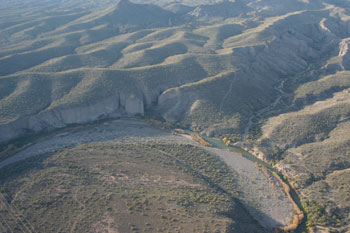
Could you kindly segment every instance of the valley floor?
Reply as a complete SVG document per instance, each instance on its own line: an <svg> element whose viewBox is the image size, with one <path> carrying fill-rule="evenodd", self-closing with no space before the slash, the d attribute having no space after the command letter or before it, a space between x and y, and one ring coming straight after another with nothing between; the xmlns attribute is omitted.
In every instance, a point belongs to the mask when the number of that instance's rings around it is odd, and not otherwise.
<svg viewBox="0 0 350 233"><path fill-rule="evenodd" d="M45 140L29 146L12 156L0 162L0 171L6 167L32 157L42 155L50 156L52 154L82 145L87 145L93 143L107 143L111 142L126 143L138 145L166 144L190 145L202 148L211 154L220 157L232 170L235 177L232 186L236 191L235 195L250 213L262 226L270 231L277 225L287 225L291 222L294 212L291 204L282 189L281 185L272 174L265 172L253 162L245 158L238 153L216 148L202 146L183 135L174 133L169 130L162 129L160 126L155 126L141 119L127 118L107 121L98 124L91 124L77 130L73 128L61 131L55 135L52 135Z"/></svg>

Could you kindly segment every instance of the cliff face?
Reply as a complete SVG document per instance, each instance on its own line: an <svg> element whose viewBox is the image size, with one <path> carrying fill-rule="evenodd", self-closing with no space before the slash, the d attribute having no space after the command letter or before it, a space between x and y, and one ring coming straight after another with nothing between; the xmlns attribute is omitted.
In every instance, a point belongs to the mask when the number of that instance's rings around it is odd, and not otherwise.
<svg viewBox="0 0 350 233"><path fill-rule="evenodd" d="M69 124L78 123L85 123L108 117L116 117L124 115L131 115L144 114L144 100L134 95L117 94L119 95L111 96L105 99L89 105L79 107L65 108L60 106L52 109L46 110L34 115L28 116L24 116L12 122L4 124L0 124L0 142L4 142L20 136L30 131L37 132L43 130L63 127Z"/></svg>

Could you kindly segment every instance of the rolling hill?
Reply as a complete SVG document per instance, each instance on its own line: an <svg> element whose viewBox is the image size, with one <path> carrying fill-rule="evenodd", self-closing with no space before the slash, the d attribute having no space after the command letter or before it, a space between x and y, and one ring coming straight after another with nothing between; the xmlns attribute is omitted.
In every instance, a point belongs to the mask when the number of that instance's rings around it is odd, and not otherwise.
<svg viewBox="0 0 350 233"><path fill-rule="evenodd" d="M199 132L203 135L228 138L238 146L244 147L282 172L296 188L308 217L307 225L320 232L326 229L337 232L346 232L349 228L349 175L350 161L349 152L349 87L350 1L330 0L293 0L279 1L275 0L195 1L187 0L175 1L153 0L148 1L110 0L68 1L49 0L45 1L20 0L0 2L0 143L6 147L12 140L39 132L46 132L76 124L83 124L105 119L139 115L162 120L176 126ZM35 178L49 169L48 165L44 165L44 170L30 174ZM12 182L23 182L19 179Z"/></svg>

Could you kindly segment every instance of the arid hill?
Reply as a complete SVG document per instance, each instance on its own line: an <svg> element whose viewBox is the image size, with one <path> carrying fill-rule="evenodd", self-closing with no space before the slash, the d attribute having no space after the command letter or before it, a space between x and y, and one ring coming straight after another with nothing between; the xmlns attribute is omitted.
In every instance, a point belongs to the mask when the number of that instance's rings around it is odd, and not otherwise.
<svg viewBox="0 0 350 233"><path fill-rule="evenodd" d="M206 0L200 1L184 0L176 1L154 0L147 1L135 0L104 1L96 0L83 1L33 0L4 1L0 2L0 142L5 148L20 137L65 127L74 124L88 123L104 119L140 115L162 120L177 126L197 131L204 135L228 138L237 145L247 148L257 156L273 165L294 183L308 217L308 225L316 230L328 229L332 231L345 232L349 229L350 187L348 180L350 164L349 150L350 120L349 98L350 94L349 52L350 36L350 2L346 0L238 0L232 1Z"/></svg>

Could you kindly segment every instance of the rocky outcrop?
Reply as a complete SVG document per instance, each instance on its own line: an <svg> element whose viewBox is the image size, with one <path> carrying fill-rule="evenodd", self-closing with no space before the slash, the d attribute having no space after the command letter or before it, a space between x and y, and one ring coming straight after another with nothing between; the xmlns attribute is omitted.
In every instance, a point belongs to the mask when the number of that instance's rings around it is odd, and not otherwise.
<svg viewBox="0 0 350 233"><path fill-rule="evenodd" d="M85 123L109 117L116 117L124 115L133 115L144 114L144 99L132 94L130 95L118 94L95 103L77 107L67 107L59 106L51 109L45 110L37 114L29 116L24 116L14 121L4 124L0 124L0 143L4 142L23 135L28 132L36 132L44 130L63 127L70 124L79 123Z"/></svg>
<svg viewBox="0 0 350 233"><path fill-rule="evenodd" d="M131 114L143 114L144 112L144 105L143 100L141 100L133 95L131 95L126 99L125 108L126 113Z"/></svg>

